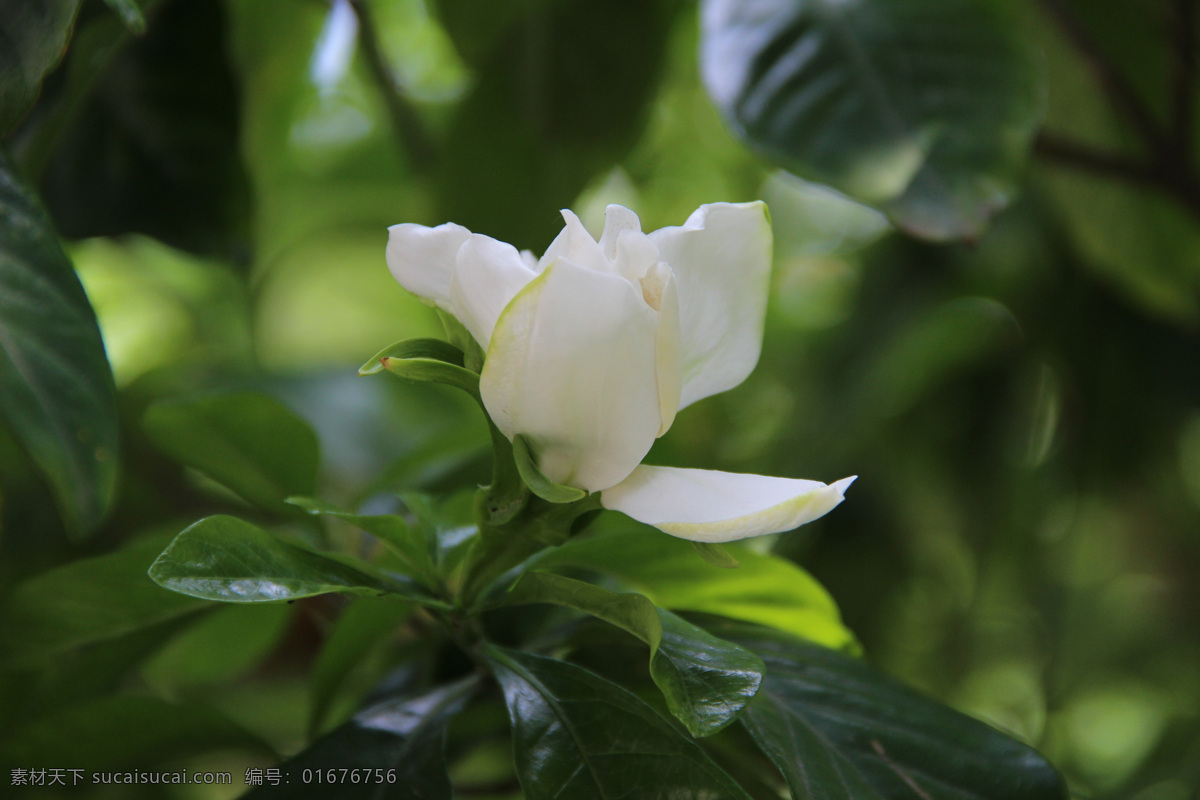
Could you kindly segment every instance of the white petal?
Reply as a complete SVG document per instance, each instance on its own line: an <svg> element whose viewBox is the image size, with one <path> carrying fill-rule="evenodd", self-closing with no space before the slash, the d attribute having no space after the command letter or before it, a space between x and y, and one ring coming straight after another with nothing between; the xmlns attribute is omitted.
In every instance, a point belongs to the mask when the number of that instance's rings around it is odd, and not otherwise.
<svg viewBox="0 0 1200 800"><path fill-rule="evenodd" d="M617 242L621 234L627 231L641 232L640 218L632 210L616 204L610 204L606 208L604 229L598 243L607 259L611 260L615 259Z"/></svg>
<svg viewBox="0 0 1200 800"><path fill-rule="evenodd" d="M504 308L523 287L537 276L513 246L480 234L472 234L458 251L454 276L450 287L449 296L452 313L467 329L486 352L495 324Z"/></svg>
<svg viewBox="0 0 1200 800"><path fill-rule="evenodd" d="M503 311L493 333L481 378L482 399L497 427L510 439L519 434L528 437L541 471L553 481L594 491L602 490L624 479L646 455L661 426L657 383L657 341L658 313L644 302L640 289L618 275L593 271L560 258L523 289Z"/></svg>
<svg viewBox="0 0 1200 800"><path fill-rule="evenodd" d="M760 353L769 284L772 238L765 205L760 202L737 204L721 203L701 206L682 227L663 228L648 235L675 274L680 296L682 385L681 408L704 397L729 389L741 383L752 372Z"/></svg>
<svg viewBox="0 0 1200 800"><path fill-rule="evenodd" d="M654 526L674 536L695 541L715 543L786 531L823 516L841 502L845 491L856 477L846 478L829 485L814 481L691 469L639 466L627 479L602 493L601 502L605 508L620 511L637 520Z"/></svg>
<svg viewBox="0 0 1200 800"><path fill-rule="evenodd" d="M450 287L455 269L457 251L472 233L465 228L451 222L432 228L412 223L404 223L389 227L389 239L386 249L386 259L389 269L397 281L411 293L453 314L449 302Z"/></svg>
<svg viewBox="0 0 1200 800"><path fill-rule="evenodd" d="M658 394L661 420L658 436L664 435L672 425L679 406L681 390L680 335L678 291L674 277L669 268L660 261L641 281L644 297L649 290L657 293L659 316L656 345Z"/></svg>
<svg viewBox="0 0 1200 800"><path fill-rule="evenodd" d="M538 270L542 271L558 259L562 258L587 269L602 272L610 272L611 268L599 244L593 239L577 216L571 210L563 209L561 213L566 224L564 228L547 249L538 263Z"/></svg>

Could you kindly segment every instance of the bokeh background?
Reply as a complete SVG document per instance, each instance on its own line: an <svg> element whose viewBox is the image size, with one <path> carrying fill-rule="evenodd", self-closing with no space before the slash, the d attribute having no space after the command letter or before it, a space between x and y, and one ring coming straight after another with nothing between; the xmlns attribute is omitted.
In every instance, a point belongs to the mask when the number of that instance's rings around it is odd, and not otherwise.
<svg viewBox="0 0 1200 800"><path fill-rule="evenodd" d="M85 542L68 536L50 489L11 435L0 432L0 599L37 597L39 577L134 543L150 551L202 514L239 509L239 500L158 450L140 420L159 400L239 389L270 393L308 421L320 436L322 496L352 506L400 490L442 491L488 481L487 432L475 408L436 388L356 377L356 367L393 340L442 334L435 315L395 285L382 260L387 224L456 222L540 253L559 228L558 208L572 207L596 230L612 201L636 209L646 230L680 224L702 202L767 200L775 228L777 261L761 365L743 386L686 410L650 462L829 480L859 474L845 504L821 522L762 543L806 566L835 596L871 664L1036 746L1067 774L1078 797L1186 800L1200 797L1200 200L1195 174L1196 4L1185 0L1093 0L1015 3L994 20L1029 50L1039 135L1016 142L1021 155L989 226L931 241L899 228L882 212L782 169L805 172L724 119L703 81L699 8L683 0L341 1L165 0L149 5L81 3L69 46L32 109L4 140L17 172L39 193L96 311L118 390L122 451L117 494L103 525ZM287 752L302 743L310 674L338 609L327 604L224 609L97 641L87 633L104 607L91 595L45 612L80 631L48 666L20 661L29 640L10 635L0 686L0 758L68 767L90 758L234 767L270 763L222 726L234 725ZM170 718L122 702L129 695L174 703ZM188 787L172 797L230 797L229 789ZM989 74L964 50L948 70ZM140 601L151 607L166 593L147 582ZM115 730L144 730L141 740L113 743ZM1144 133L1151 127L1172 133L1156 144ZM488 769L486 754L459 771Z"/></svg>

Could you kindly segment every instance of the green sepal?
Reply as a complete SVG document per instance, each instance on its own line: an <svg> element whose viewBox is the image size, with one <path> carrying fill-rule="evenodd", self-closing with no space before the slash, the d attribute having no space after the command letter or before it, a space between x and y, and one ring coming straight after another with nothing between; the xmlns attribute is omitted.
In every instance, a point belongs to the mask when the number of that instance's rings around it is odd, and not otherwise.
<svg viewBox="0 0 1200 800"><path fill-rule="evenodd" d="M536 465L527 442L523 436L518 435L512 440L513 454L517 468L522 479L532 492L543 499L553 503L571 503L583 498L588 494L585 490L556 483L547 478Z"/></svg>
<svg viewBox="0 0 1200 800"><path fill-rule="evenodd" d="M388 346L367 361L359 370L359 376L373 375L385 370L405 379L413 381L441 383L459 388L479 400L479 375L464 367L464 354L460 349L442 340L422 338L406 340Z"/></svg>

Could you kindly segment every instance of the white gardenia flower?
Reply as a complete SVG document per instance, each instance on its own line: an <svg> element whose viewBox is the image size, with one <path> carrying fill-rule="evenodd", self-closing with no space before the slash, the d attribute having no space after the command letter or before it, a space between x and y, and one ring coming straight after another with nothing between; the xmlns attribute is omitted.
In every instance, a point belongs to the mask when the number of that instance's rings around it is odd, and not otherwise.
<svg viewBox="0 0 1200 800"><path fill-rule="evenodd" d="M702 205L683 226L642 233L638 216L622 206L608 205L603 233L597 243L572 211L562 211L566 226L541 257L451 223L431 228L409 223L392 226L386 253L389 270L405 289L458 318L487 354L479 384L488 415L508 438L526 437L542 473L555 482L601 493L601 504L685 539L716 543L787 530L826 514L840 502L853 477L828 485L815 481L640 465L655 439L668 431L679 408L740 384L754 368L761 349L773 239L764 203Z"/></svg>

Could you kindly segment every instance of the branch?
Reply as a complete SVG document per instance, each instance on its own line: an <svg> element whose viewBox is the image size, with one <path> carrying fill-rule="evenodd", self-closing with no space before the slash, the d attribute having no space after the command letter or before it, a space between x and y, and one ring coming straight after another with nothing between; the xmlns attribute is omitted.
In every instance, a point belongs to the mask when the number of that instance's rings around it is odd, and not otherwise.
<svg viewBox="0 0 1200 800"><path fill-rule="evenodd" d="M1173 85L1172 125L1176 148L1191 161L1192 155L1195 114L1195 98L1197 86L1197 55L1196 44L1197 4L1195 0L1175 0L1175 18L1173 22L1175 30L1175 71Z"/></svg>
<svg viewBox="0 0 1200 800"><path fill-rule="evenodd" d="M414 173L426 173L432 165L436 150L415 109L394 77L381 48L377 28L367 0L348 0L358 19L361 50L371 76L380 92L392 125Z"/></svg>
<svg viewBox="0 0 1200 800"><path fill-rule="evenodd" d="M1092 36L1067 0L1040 0L1041 5L1055 21L1062 32L1074 45L1085 59L1112 103L1126 113L1152 151L1160 153L1171 150L1173 143L1165 133L1149 108ZM1179 0L1190 6L1190 0Z"/></svg>

